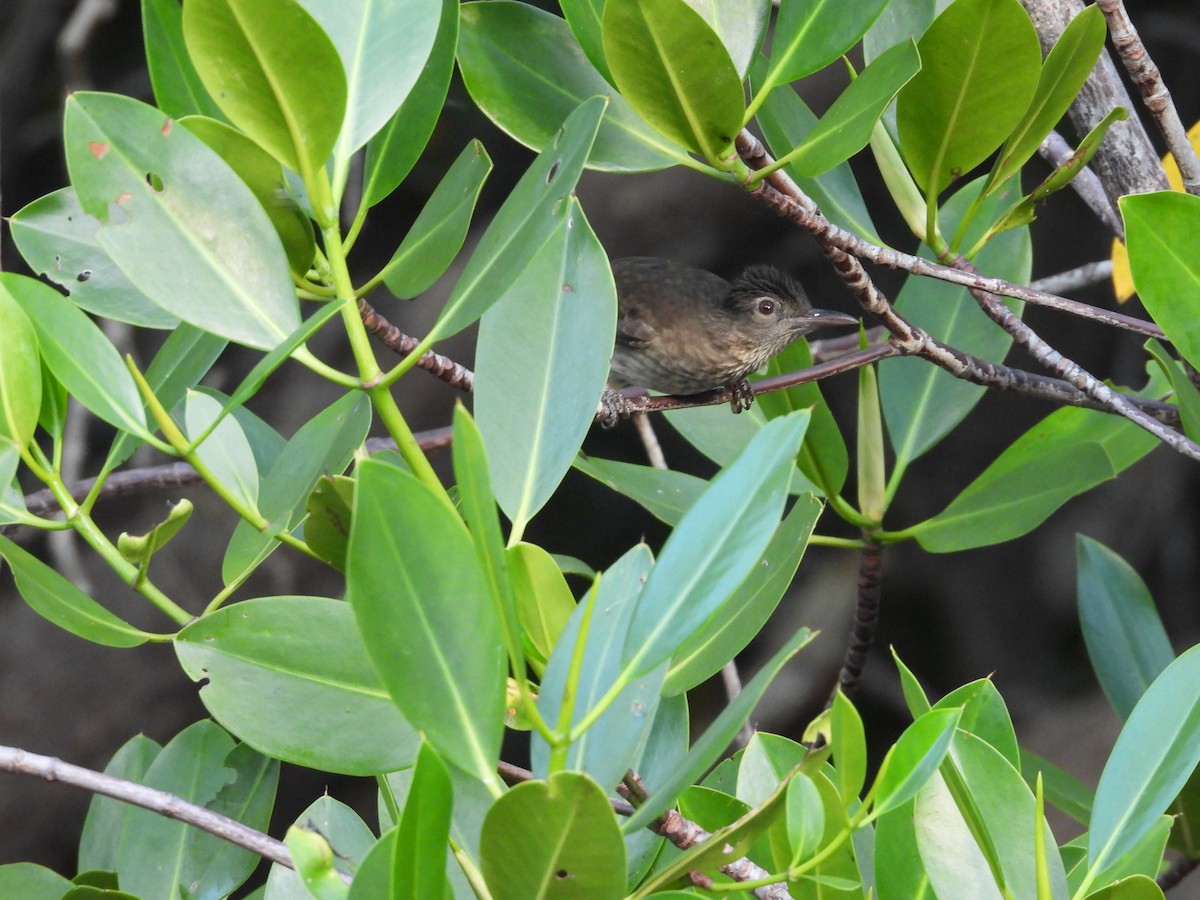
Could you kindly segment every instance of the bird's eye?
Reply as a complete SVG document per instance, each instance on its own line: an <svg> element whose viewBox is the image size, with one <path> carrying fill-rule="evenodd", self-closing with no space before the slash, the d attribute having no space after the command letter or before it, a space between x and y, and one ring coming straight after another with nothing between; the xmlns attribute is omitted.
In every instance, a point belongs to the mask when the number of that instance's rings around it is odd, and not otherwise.
<svg viewBox="0 0 1200 900"><path fill-rule="evenodd" d="M768 316L772 315L775 311L776 307L776 301L769 299L763 299L758 302L757 310L761 315Z"/></svg>

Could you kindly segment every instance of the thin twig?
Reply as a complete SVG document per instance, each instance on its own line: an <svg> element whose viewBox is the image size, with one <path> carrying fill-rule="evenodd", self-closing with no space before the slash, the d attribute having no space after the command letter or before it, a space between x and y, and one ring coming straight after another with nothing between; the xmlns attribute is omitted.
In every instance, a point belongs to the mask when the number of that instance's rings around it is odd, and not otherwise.
<svg viewBox="0 0 1200 900"><path fill-rule="evenodd" d="M1030 286L1039 290L1056 293L1076 290L1110 280L1113 273L1113 264L1111 260L1099 260L1034 281Z"/></svg>
<svg viewBox="0 0 1200 900"><path fill-rule="evenodd" d="M1105 16L1115 49L1143 99L1179 168L1184 188L1189 194L1200 195L1200 159L1191 144L1177 110L1156 66L1150 56L1128 15L1122 0L1098 0L1098 5Z"/></svg>
<svg viewBox="0 0 1200 900"><path fill-rule="evenodd" d="M17 748L0 746L0 770L29 775L74 786L144 808L160 815L186 823L250 851L274 863L293 868L290 852L285 844L232 819L168 793L64 762L58 759L31 753Z"/></svg>
<svg viewBox="0 0 1200 900"><path fill-rule="evenodd" d="M385 345L399 356L404 357L411 353L420 343L417 339L404 333L380 314L364 300L359 299L359 311L364 324L370 331L378 336ZM415 364L425 369L452 386L469 393L473 391L474 375L471 370L447 357L429 349Z"/></svg>
<svg viewBox="0 0 1200 900"><path fill-rule="evenodd" d="M838 677L838 685L845 696L850 698L854 696L873 643L878 621L881 599L881 577L882 545L864 533L864 545L861 552L857 586L858 591L855 620Z"/></svg>

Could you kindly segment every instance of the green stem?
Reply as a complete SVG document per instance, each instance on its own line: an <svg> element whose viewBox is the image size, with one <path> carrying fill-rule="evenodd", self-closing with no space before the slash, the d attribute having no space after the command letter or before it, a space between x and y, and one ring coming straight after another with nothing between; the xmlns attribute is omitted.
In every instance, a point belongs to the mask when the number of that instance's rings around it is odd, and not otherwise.
<svg viewBox="0 0 1200 900"><path fill-rule="evenodd" d="M578 696L579 678L581 671L601 576L597 574L587 597L574 647L570 666L563 690L562 702L559 713L555 738L552 743L548 769L549 773L560 771L565 768L572 735L571 723L574 717L576 700Z"/></svg>
<svg viewBox="0 0 1200 900"><path fill-rule="evenodd" d="M861 513L838 494L831 494L826 497L829 506L836 514L848 523L858 528L873 527L877 524Z"/></svg>
<svg viewBox="0 0 1200 900"><path fill-rule="evenodd" d="M401 817L401 810L397 802L385 775L379 773L376 777L377 784L384 804L391 818L393 826L399 825Z"/></svg>
<svg viewBox="0 0 1200 900"><path fill-rule="evenodd" d="M470 857L451 837L449 843L453 853L469 884L479 900L493 900L493 897L479 869Z"/></svg>
<svg viewBox="0 0 1200 900"><path fill-rule="evenodd" d="M822 546L841 549L859 550L863 549L866 545L864 541L860 539L850 539L814 534L810 536L808 543L811 546Z"/></svg>

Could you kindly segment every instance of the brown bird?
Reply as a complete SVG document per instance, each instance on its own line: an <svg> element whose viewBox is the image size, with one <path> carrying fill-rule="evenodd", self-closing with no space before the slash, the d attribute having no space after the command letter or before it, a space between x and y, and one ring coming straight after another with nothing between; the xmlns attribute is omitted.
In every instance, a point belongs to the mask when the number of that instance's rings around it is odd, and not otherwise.
<svg viewBox="0 0 1200 900"><path fill-rule="evenodd" d="M635 256L612 261L619 305L616 341L610 365L609 386L615 388L634 386L669 394L693 394L727 386L739 391L733 407L748 408L753 397L745 378L765 365L768 359L797 338L821 327L860 324L854 316L813 308L799 284L788 274L767 265L752 265L731 283L705 270L662 259Z"/></svg>

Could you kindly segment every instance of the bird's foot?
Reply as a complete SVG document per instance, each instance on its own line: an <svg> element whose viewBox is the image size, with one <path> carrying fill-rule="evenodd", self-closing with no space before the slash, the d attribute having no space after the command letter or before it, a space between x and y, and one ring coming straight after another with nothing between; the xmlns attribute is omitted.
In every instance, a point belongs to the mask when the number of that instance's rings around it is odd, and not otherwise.
<svg viewBox="0 0 1200 900"><path fill-rule="evenodd" d="M628 400L620 391L610 388L606 388L601 395L597 417L602 428L606 430L613 428L623 418L628 418L630 414Z"/></svg>
<svg viewBox="0 0 1200 900"><path fill-rule="evenodd" d="M744 379L738 383L728 386L732 392L730 403L733 414L738 414L751 408L754 400L754 394L753 389L749 381Z"/></svg>

